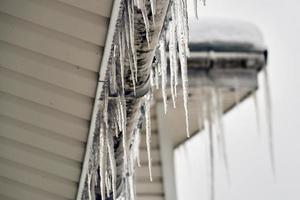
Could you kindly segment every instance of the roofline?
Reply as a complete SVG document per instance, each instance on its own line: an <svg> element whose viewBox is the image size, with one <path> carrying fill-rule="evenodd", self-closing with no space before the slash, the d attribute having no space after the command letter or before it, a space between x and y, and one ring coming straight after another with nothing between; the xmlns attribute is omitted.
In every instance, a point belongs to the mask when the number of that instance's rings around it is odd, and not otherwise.
<svg viewBox="0 0 300 200"><path fill-rule="evenodd" d="M81 200L82 194L84 187L86 175L87 174L90 155L93 142L95 126L96 124L96 119L100 103L101 103L100 97L103 90L103 81L105 80L105 76L107 69L108 64L112 45L115 31L120 10L121 2L121 0L114 0L114 1L111 14L109 26L106 38L106 42L105 44L104 51L99 71L99 78L97 86L96 92L91 119L88 136L83 163L81 173L79 184L76 197L76 200Z"/></svg>

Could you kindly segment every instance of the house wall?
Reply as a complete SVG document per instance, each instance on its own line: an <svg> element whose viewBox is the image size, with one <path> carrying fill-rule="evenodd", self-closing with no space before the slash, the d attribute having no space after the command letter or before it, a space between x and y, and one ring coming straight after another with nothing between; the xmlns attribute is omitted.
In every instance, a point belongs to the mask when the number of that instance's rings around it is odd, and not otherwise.
<svg viewBox="0 0 300 200"><path fill-rule="evenodd" d="M113 1L105 0L74 0L0 0L0 154L0 199L29 200L57 200L74 199L76 195L85 148L98 77L99 65L101 60L104 47L111 9Z"/></svg>

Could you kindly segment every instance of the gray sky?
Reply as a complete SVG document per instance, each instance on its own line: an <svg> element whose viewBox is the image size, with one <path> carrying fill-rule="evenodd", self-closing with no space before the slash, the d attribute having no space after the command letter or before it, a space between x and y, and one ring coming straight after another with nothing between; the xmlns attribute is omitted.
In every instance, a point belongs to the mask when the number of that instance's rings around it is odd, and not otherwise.
<svg viewBox="0 0 300 200"><path fill-rule="evenodd" d="M255 24L262 30L270 54L268 66L269 70L272 100L273 104L273 121L277 177L276 184L273 180L268 154L265 126L262 126L262 136L258 136L256 126L254 108L252 98L246 101L225 116L225 127L231 177L231 181L229 185L221 162L217 162L217 200L300 200L300 140L299 129L300 123L299 116L300 108L299 104L300 100L300 68L299 64L300 48L300 11L300 1L294 0L207 0L207 7L200 6L200 17L208 16L246 20ZM190 141L186 148L181 148L177 153L177 160L186 159L187 162L177 162L177 175L179 189L178 194L179 200L207 199L207 177L202 135L199 135ZM264 99L262 85L262 81L260 81L261 86L258 95L261 108L261 118L264 119ZM194 9L190 8L191 14Z"/></svg>

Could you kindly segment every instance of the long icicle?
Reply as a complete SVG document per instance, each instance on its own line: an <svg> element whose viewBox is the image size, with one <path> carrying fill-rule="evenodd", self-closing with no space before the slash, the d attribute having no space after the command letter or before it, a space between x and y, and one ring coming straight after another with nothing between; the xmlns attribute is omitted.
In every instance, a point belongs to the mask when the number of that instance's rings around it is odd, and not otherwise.
<svg viewBox="0 0 300 200"><path fill-rule="evenodd" d="M258 136L262 135L261 134L261 128L260 113L260 109L258 101L256 92L253 92L252 94L252 98L254 103L255 111L256 120L257 132Z"/></svg>
<svg viewBox="0 0 300 200"><path fill-rule="evenodd" d="M214 200L215 198L215 177L214 158L214 140L212 124L211 113L211 109L212 109L211 105L207 107L209 107L209 111L208 109L206 109L207 113L207 118L205 121L205 127L208 127L208 138L209 156L209 160L210 178L210 200ZM211 102L207 102L208 104L211 104Z"/></svg>
<svg viewBox="0 0 300 200"><path fill-rule="evenodd" d="M167 62L165 46L165 41L163 38L161 41L160 39L159 49L160 53L161 67L162 76L161 74L162 93L164 105L164 111L166 115L167 109Z"/></svg>
<svg viewBox="0 0 300 200"><path fill-rule="evenodd" d="M100 154L99 152L100 158L99 157L100 163L100 187L102 200L105 200L106 189L105 185L106 186L105 182L106 176L106 154L107 156L106 147L105 132L105 128L102 128L101 126L100 131ZM101 124L104 125L104 123Z"/></svg>
<svg viewBox="0 0 300 200"><path fill-rule="evenodd" d="M170 75L170 80L171 94L173 103L173 107L176 108L175 89L175 75L176 65L175 63L177 62L176 53L177 50L175 44L176 46L175 31L175 25L173 17L172 19L169 23L169 57ZM173 8L172 6L171 11L173 14Z"/></svg>
<svg viewBox="0 0 300 200"><path fill-rule="evenodd" d="M114 144L112 132L108 132L106 135L107 144L108 150L109 159L111 172L112 190L113 190L113 199L116 200L116 177L117 179L116 172L116 163L114 151Z"/></svg>
<svg viewBox="0 0 300 200"><path fill-rule="evenodd" d="M188 139L190 137L189 130L189 124L188 103L188 87L187 66L187 53L188 55L187 48L187 38L185 34L187 25L184 23L187 23L186 19L184 19L184 10L183 12L185 5L183 4L185 3L180 0L175 0L175 4L177 21L178 25L177 26L177 35L179 42L178 41L179 57L181 70L181 74L183 93L183 97L185 113L186 127L186 131Z"/></svg>
<svg viewBox="0 0 300 200"><path fill-rule="evenodd" d="M218 127L219 129L220 143L222 154L224 164L227 176L227 179L230 184L230 173L228 160L227 149L226 141L225 136L224 126L222 117L223 115L223 101L222 94L218 88L215 88L215 92L217 103L217 120L219 125Z"/></svg>
<svg viewBox="0 0 300 200"><path fill-rule="evenodd" d="M266 102L266 114L268 127L269 145L269 149L271 164L272 169L274 177L274 178L276 177L275 160L274 152L273 135L272 116L272 109L270 92L269 81L268 72L266 67L263 69L264 81L265 98Z"/></svg>
<svg viewBox="0 0 300 200"><path fill-rule="evenodd" d="M150 94L147 94L146 99L145 105L146 107L145 112L146 130L146 142L147 150L148 162L149 174L150 180L152 183L152 166L151 149L151 120L150 105L151 101Z"/></svg>

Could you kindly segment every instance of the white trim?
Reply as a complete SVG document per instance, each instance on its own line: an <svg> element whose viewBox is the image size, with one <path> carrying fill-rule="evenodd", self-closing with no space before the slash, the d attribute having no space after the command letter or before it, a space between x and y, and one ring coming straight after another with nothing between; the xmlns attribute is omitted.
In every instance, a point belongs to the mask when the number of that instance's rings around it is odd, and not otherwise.
<svg viewBox="0 0 300 200"><path fill-rule="evenodd" d="M76 200L81 200L83 190L86 176L88 169L88 167L91 149L93 142L95 126L96 118L98 111L99 106L101 102L100 100L100 96L102 92L103 87L103 83L100 82L100 80L104 80L107 69L109 59L115 31L117 22L119 16L120 6L121 0L114 0L108 31L107 33L105 46L103 55L99 71L99 82L98 82L96 94L94 103L92 116L89 131L87 143L85 153L85 155L82 168L80 180L77 193Z"/></svg>

